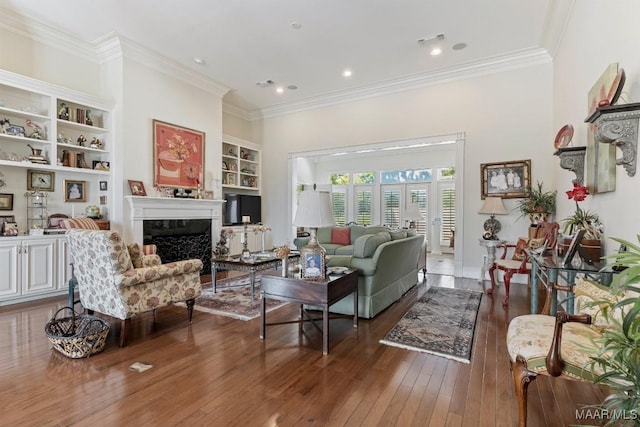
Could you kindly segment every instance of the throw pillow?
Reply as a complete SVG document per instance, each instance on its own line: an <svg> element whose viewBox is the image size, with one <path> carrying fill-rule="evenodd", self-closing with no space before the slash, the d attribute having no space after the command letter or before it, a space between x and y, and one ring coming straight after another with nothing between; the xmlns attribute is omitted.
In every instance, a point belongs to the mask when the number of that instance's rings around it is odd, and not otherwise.
<svg viewBox="0 0 640 427"><path fill-rule="evenodd" d="M140 247L137 243L129 243L127 247L131 260L132 264L134 268L143 268L142 251Z"/></svg>
<svg viewBox="0 0 640 427"><path fill-rule="evenodd" d="M331 231L331 244L349 245L351 244L350 235L350 228L346 227L347 228L333 228Z"/></svg>
<svg viewBox="0 0 640 427"><path fill-rule="evenodd" d="M544 243L545 242L545 238L530 238L528 242L528 248L531 249L537 249L541 247Z"/></svg>
<svg viewBox="0 0 640 427"><path fill-rule="evenodd" d="M520 237L516 245L516 247L512 257L513 260L522 261L526 256L526 254L524 250L528 247L528 240L530 239Z"/></svg>
<svg viewBox="0 0 640 427"><path fill-rule="evenodd" d="M407 237L407 230L397 230L395 231L390 231L391 241L396 240L403 239Z"/></svg>

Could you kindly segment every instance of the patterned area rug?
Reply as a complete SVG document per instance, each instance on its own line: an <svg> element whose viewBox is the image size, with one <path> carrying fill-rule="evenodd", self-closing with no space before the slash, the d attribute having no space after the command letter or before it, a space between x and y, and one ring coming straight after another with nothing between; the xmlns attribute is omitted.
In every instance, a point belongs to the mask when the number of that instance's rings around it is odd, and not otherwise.
<svg viewBox="0 0 640 427"><path fill-rule="evenodd" d="M470 363L471 352L477 315L483 292L471 290L433 287L426 292L380 342L387 345L438 355L465 363Z"/></svg>
<svg viewBox="0 0 640 427"><path fill-rule="evenodd" d="M225 316L247 321L260 316L260 295L259 290L260 276L256 277L255 299L252 301L249 275L229 279L225 279L217 281L217 292L214 293L212 283L204 284L202 294L196 299L195 308L197 310ZM277 309L288 303L271 299L267 299L267 312Z"/></svg>

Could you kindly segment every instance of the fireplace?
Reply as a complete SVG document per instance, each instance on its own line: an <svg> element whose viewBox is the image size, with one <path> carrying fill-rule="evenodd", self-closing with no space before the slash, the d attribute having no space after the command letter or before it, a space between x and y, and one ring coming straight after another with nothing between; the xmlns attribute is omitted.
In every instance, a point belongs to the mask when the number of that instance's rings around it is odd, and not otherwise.
<svg viewBox="0 0 640 427"><path fill-rule="evenodd" d="M178 220L143 220L143 244L156 244L157 252L163 263L192 259L201 259L203 263L201 274L210 274L212 240L210 219L182 219Z"/></svg>
<svg viewBox="0 0 640 427"><path fill-rule="evenodd" d="M152 243L157 245L159 255L164 263L180 260L197 258L202 260L204 264L202 274L210 274L210 261L215 237L219 235L222 224L222 208L224 201L218 200L189 199L139 196L125 196L130 205L131 234L128 239L142 244Z"/></svg>

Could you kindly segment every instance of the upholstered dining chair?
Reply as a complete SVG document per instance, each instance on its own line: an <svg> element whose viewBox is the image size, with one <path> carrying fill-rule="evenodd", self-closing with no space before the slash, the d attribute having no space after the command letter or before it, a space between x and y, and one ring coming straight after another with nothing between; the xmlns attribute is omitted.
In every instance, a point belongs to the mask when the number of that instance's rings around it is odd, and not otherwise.
<svg viewBox="0 0 640 427"><path fill-rule="evenodd" d="M192 318L195 299L201 292L200 271L203 265L201 260L197 259L161 264L158 255L142 256L142 252L137 244L130 245L130 251L116 231L90 230L73 229L66 232L70 251L75 264L75 276L77 280L81 304L89 313L98 312L121 320L120 343L121 348L127 344L127 336L133 316L177 302L186 302L189 322Z"/></svg>
<svg viewBox="0 0 640 427"><path fill-rule="evenodd" d="M523 274L530 275L531 269L531 263L528 254L524 251L528 247L529 239L520 238L517 244L508 244L499 245L497 248L503 247L503 252L500 258L495 260L489 270L489 274L491 279L491 288L487 290L487 294L493 294L496 287L496 270L504 271L504 275L503 279L505 287L505 295L501 303L506 307L509 302L509 295L511 278L515 274ZM510 257L506 256L510 253ZM528 276L528 284L530 278Z"/></svg>

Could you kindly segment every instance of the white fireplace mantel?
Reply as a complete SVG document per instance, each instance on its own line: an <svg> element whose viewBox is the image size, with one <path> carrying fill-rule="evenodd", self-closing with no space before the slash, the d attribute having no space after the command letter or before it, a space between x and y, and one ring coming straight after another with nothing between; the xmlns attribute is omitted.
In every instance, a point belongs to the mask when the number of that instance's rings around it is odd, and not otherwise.
<svg viewBox="0 0 640 427"><path fill-rule="evenodd" d="M215 200L161 197L133 196L126 196L130 206L130 219L134 241L143 243L143 221L148 220L189 219L211 219L212 235L214 241L222 225L222 211L224 200Z"/></svg>

